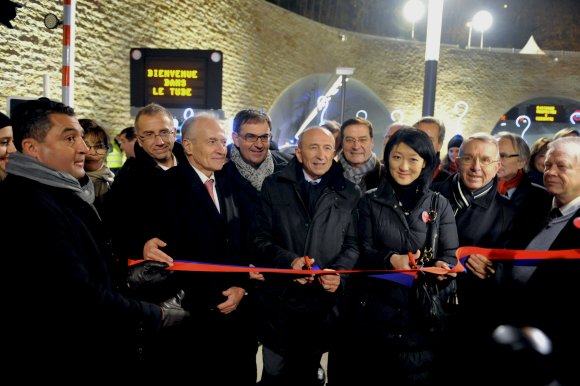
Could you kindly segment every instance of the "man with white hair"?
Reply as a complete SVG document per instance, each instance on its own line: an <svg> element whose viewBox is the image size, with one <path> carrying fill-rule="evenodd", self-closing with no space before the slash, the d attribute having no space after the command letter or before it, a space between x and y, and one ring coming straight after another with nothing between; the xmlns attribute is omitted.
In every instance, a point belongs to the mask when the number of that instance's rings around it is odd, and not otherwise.
<svg viewBox="0 0 580 386"><path fill-rule="evenodd" d="M577 350L580 334L576 324L577 301L575 297L577 280L580 275L580 259L545 259L536 266L514 266L512 276L515 286L521 290L515 294L522 296L511 303L515 319L511 322L515 325L533 326L543 331L551 341L553 348L545 363L548 367L549 375L562 385L580 384L580 376L576 369L575 356L569 354ZM513 243L513 247L530 250L571 250L580 248L579 230L580 202L580 137L565 137L549 143L545 162L544 181L547 191L554 196L551 204L544 207L538 206L526 216L521 217L515 227L519 240Z"/></svg>

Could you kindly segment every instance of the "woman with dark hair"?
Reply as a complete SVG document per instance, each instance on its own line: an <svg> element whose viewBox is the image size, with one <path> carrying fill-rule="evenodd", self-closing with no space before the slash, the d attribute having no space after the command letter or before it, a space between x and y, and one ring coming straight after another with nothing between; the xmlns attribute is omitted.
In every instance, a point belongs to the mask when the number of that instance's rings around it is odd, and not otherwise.
<svg viewBox="0 0 580 386"><path fill-rule="evenodd" d="M429 189L434 171L439 163L432 142L427 134L415 128L403 126L390 139L385 148L383 159L387 169L377 189L369 191L359 202L359 233L361 250L357 268L364 270L408 270L413 268L415 260L420 265L441 267L447 269L457 262L455 255L458 239L454 216L449 202L442 196L432 201L435 193ZM355 300L356 346L357 360L361 360L356 375L364 380L356 384L368 385L381 383L399 385L426 385L432 383L437 348L442 332L431 327L417 310L413 301L415 290L407 284L393 281L394 275L359 275L351 276L351 283ZM431 245L429 215L431 210L436 210L438 235L435 255L429 259L426 252ZM452 281L455 273L440 275L421 273L418 275L434 275L429 278L443 287Z"/></svg>
<svg viewBox="0 0 580 386"><path fill-rule="evenodd" d="M528 163L528 176L531 182L540 186L544 186L543 178L544 170L544 162L545 158L548 148L548 144L553 141L551 138L545 137L539 137L532 145L530 149L530 157Z"/></svg>
<svg viewBox="0 0 580 386"><path fill-rule="evenodd" d="M107 155L111 150L111 144L107 133L103 127L98 124L94 119L79 119L80 124L84 130L84 140L89 150L85 157L85 162L84 169L94 185L95 195L95 200L94 204L99 214L103 215L103 208L105 196L109 191L114 179L115 175L106 164L106 159Z"/></svg>

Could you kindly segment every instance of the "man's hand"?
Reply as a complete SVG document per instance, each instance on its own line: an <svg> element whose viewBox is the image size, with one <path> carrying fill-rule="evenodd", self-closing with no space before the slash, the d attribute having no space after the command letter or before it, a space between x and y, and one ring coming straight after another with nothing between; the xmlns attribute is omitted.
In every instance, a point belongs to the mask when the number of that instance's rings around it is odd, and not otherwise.
<svg viewBox="0 0 580 386"><path fill-rule="evenodd" d="M246 292L244 288L238 287L231 287L221 293L228 299L224 302L219 304L217 307L220 312L224 314L228 314L236 310L239 304L242 300Z"/></svg>
<svg viewBox="0 0 580 386"><path fill-rule="evenodd" d="M137 264L134 264L128 267L127 286L132 289L141 289L144 287L150 287L165 281L174 272L166 270L169 264L156 261L144 261Z"/></svg>
<svg viewBox="0 0 580 386"><path fill-rule="evenodd" d="M161 309L162 313L162 328L166 328L176 326L181 324L184 320L190 316L189 312L184 310L181 306L182 299L183 299L185 294L183 290L180 290L176 295L176 296L169 299L160 304Z"/></svg>
<svg viewBox="0 0 580 386"><path fill-rule="evenodd" d="M481 279L486 279L490 277L495 274L495 270L491 261L484 256L479 254L473 254L468 257L465 265L474 275Z"/></svg>
<svg viewBox="0 0 580 386"><path fill-rule="evenodd" d="M152 238L145 243L143 250L143 258L146 260L152 260L157 261L164 262L171 266L173 265L173 259L168 255L159 248L161 248L167 245L165 242L158 238Z"/></svg>
<svg viewBox="0 0 580 386"><path fill-rule="evenodd" d="M295 270L299 270L308 269L314 264L315 260L305 256L303 257L298 257L293 260L291 264L291 268ZM305 277L301 277L293 280L300 284L304 285L313 281L314 275L310 275Z"/></svg>
<svg viewBox="0 0 580 386"><path fill-rule="evenodd" d="M323 289L328 292L332 292L332 293L336 291L340 285L340 274L336 273L337 274L320 275L318 276L320 281L320 283ZM328 269L324 269L324 271L333 271L335 270Z"/></svg>
<svg viewBox="0 0 580 386"><path fill-rule="evenodd" d="M265 278L263 274L259 272L249 272L250 279L255 280L261 281L265 281ZM255 267L255 265L251 264L249 264L249 267Z"/></svg>

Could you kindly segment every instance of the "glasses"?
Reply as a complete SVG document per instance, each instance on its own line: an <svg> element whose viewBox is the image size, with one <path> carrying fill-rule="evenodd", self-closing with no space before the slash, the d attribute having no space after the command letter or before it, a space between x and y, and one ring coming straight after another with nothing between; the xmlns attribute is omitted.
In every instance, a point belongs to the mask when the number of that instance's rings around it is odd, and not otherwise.
<svg viewBox="0 0 580 386"><path fill-rule="evenodd" d="M459 158L460 162L466 165L470 165L474 164L479 159L479 163L484 166L489 166L498 161L488 157L481 158L468 155L461 157L457 157Z"/></svg>
<svg viewBox="0 0 580 386"><path fill-rule="evenodd" d="M87 148L88 146L89 151L94 150L96 154L102 155L106 153L107 151L107 147L103 144L92 145L86 144Z"/></svg>
<svg viewBox="0 0 580 386"><path fill-rule="evenodd" d="M157 136L158 136L164 141L168 141L173 134L173 131L164 129L165 130L162 130L157 134L153 132L146 132L137 136L144 141L154 141Z"/></svg>
<svg viewBox="0 0 580 386"><path fill-rule="evenodd" d="M350 145L352 145L358 142L362 145L367 144L370 140L370 138L368 137L362 137L358 138L350 137L346 137L344 140L344 142Z"/></svg>
<svg viewBox="0 0 580 386"><path fill-rule="evenodd" d="M246 134L241 136L245 141L250 142L256 142L259 140L263 143L269 142L270 138L271 138L271 134L266 134L258 136L253 134Z"/></svg>
<svg viewBox="0 0 580 386"><path fill-rule="evenodd" d="M500 158L503 159L507 159L517 157L519 157L519 154L510 154L500 153Z"/></svg>

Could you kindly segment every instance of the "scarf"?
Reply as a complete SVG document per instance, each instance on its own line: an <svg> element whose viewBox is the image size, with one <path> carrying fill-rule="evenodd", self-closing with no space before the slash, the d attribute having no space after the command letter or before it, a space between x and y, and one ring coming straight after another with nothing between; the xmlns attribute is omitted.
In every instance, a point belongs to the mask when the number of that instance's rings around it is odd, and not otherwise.
<svg viewBox="0 0 580 386"><path fill-rule="evenodd" d="M274 173L274 164L272 155L269 149L267 152L267 156L257 169L247 163L242 157L237 146L231 146L230 158L240 173L256 190L261 191L261 189L264 179Z"/></svg>
<svg viewBox="0 0 580 386"><path fill-rule="evenodd" d="M498 185L498 191L501 195L505 196L511 188L517 187L521 181L523 174L523 170L519 169L515 177L512 179L508 181L501 179L499 180Z"/></svg>
<svg viewBox="0 0 580 386"><path fill-rule="evenodd" d="M440 162L433 175L433 179L435 179L441 170L442 168L442 163Z"/></svg>
<svg viewBox="0 0 580 386"><path fill-rule="evenodd" d="M93 182L96 197L99 197L109 191L111 185L114 181L115 175L104 163L103 166L97 170L93 171L87 171L86 173L90 178Z"/></svg>
<svg viewBox="0 0 580 386"><path fill-rule="evenodd" d="M93 204L95 197L93 184L89 177L83 178L84 186L74 177L68 173L62 172L49 167L33 158L20 152L16 152L10 155L10 161L7 167L8 173L29 179L45 185L73 191L79 197L84 201L90 204L94 208Z"/></svg>
<svg viewBox="0 0 580 386"><path fill-rule="evenodd" d="M359 167L353 167L344 156L344 152L341 152L338 157L338 160L341 164L344 170L344 177L355 184L360 185L362 178L376 166L376 154L373 152L370 158L363 164Z"/></svg>
<svg viewBox="0 0 580 386"><path fill-rule="evenodd" d="M452 198L450 202L454 210L454 213L456 216L459 211L468 207L476 200L484 196L491 191L494 186L495 178L490 181L489 183L478 189L474 191L471 191L464 186L460 181L460 173L455 173L452 178Z"/></svg>

